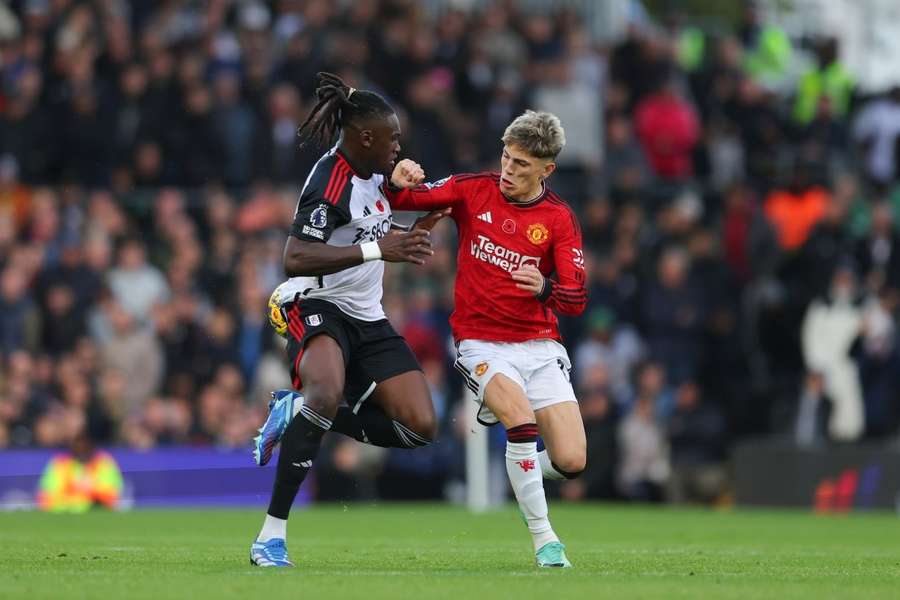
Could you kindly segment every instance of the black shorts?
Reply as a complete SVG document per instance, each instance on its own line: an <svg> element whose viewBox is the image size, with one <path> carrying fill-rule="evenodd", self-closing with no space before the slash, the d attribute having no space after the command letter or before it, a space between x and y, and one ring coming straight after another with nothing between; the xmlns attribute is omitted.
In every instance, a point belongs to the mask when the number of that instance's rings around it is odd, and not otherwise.
<svg viewBox="0 0 900 600"><path fill-rule="evenodd" d="M346 373L344 397L350 406L369 395L377 384L397 375L410 371L421 370L419 363L403 337L398 334L387 319L372 322L360 320L347 315L331 302L315 299L299 299L284 306L288 324L287 351L291 366L290 373L294 389L302 390L302 383L299 373L299 365L307 342L313 337L323 334L333 338L341 348Z"/></svg>

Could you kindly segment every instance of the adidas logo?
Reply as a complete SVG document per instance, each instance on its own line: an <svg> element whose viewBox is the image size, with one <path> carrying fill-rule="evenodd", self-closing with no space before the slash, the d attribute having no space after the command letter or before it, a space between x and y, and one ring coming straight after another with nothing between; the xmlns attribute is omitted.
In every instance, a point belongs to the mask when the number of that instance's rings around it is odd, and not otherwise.
<svg viewBox="0 0 900 600"><path fill-rule="evenodd" d="M477 218L483 221L488 223L492 223L492 219L490 210L486 212L481 214L477 216Z"/></svg>
<svg viewBox="0 0 900 600"><path fill-rule="evenodd" d="M299 463L292 463L293 466L303 468L307 468L307 469L312 467L312 460L306 460Z"/></svg>
<svg viewBox="0 0 900 600"><path fill-rule="evenodd" d="M371 215L371 210L366 206L363 211L363 216L366 217Z"/></svg>

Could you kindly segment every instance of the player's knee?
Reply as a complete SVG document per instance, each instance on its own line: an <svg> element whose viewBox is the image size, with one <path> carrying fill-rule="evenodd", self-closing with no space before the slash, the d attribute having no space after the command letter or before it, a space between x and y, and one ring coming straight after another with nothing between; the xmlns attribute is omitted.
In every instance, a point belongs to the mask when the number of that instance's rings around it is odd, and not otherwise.
<svg viewBox="0 0 900 600"><path fill-rule="evenodd" d="M435 416L432 412L431 414L418 414L411 418L408 427L422 438L427 440L430 443L436 437L437 431L437 421Z"/></svg>
<svg viewBox="0 0 900 600"><path fill-rule="evenodd" d="M401 444L405 447L413 448L427 446L432 442L436 434L437 426L436 420L434 414L408 413L399 420L394 419L394 428L400 439Z"/></svg>
<svg viewBox="0 0 900 600"><path fill-rule="evenodd" d="M325 378L318 379L306 380L303 387L305 405L323 415L333 415L336 411L342 400L342 386L340 382Z"/></svg>
<svg viewBox="0 0 900 600"><path fill-rule="evenodd" d="M553 464L556 470L562 474L567 479L573 479L578 477L584 470L586 466L586 457L584 452L571 452L562 454L557 457L553 457Z"/></svg>

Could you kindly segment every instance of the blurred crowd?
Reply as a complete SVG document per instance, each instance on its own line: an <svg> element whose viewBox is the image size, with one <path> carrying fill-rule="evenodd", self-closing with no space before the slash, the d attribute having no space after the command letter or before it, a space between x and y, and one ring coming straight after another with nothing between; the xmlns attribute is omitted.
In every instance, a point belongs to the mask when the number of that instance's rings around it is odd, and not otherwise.
<svg viewBox="0 0 900 600"><path fill-rule="evenodd" d="M585 476L558 489L565 498L604 497L714 501L727 495L727 447L743 435L780 434L806 446L896 435L900 416L896 320L900 276L898 158L900 90L865 96L857 90L835 39L792 40L748 2L736 28L702 32L676 16L651 23L639 9L619 39L600 44L565 1L552 12L523 12L515 1L474 3L478 9L429 12L411 0L132 1L13 0L0 7L0 448L65 445L86 431L101 444L149 448L163 443L245 446L264 417L268 390L289 385L282 342L266 325L265 300L282 278L281 253L300 187L322 149L298 148L297 128L312 103L316 71L331 70L356 87L380 91L398 109L404 154L422 163L430 180L455 172L497 169L501 131L526 107L553 111L561 117L569 140L550 183L580 214L590 277L590 305L582 317L561 322L588 432L589 463ZM384 452L333 439L322 466L334 496L397 492L383 482L412 474L432 484L419 493L440 495L448 479L461 478L462 386L448 367L455 235L447 222L435 229L436 256L424 268L387 267L385 309L422 361L443 425L441 440L428 450Z"/></svg>

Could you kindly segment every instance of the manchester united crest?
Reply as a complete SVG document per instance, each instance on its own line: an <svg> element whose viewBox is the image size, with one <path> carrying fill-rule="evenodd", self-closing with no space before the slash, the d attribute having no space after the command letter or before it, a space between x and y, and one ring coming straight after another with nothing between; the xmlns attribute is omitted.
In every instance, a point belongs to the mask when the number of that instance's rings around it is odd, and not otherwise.
<svg viewBox="0 0 900 600"><path fill-rule="evenodd" d="M474 371L476 376L481 376L488 370L488 366L489 366L487 362L484 362L480 363L476 366Z"/></svg>
<svg viewBox="0 0 900 600"><path fill-rule="evenodd" d="M549 231L546 226L540 223L536 223L528 226L526 232L526 236L531 243L538 245L545 243L549 238Z"/></svg>

